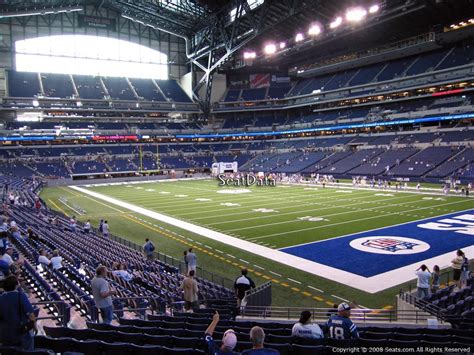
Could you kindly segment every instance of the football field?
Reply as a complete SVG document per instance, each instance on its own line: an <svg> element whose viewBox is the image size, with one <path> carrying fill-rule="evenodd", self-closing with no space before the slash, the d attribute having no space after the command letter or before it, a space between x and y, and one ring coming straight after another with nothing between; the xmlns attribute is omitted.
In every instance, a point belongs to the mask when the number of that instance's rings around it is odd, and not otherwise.
<svg viewBox="0 0 474 355"><path fill-rule="evenodd" d="M110 184L46 189L44 198L69 214L74 214L58 201L59 196L65 196L88 212L80 219L98 220L101 216L109 220L112 232L141 243L143 238L117 227L125 222L138 224L150 230L162 228L184 238L186 246L195 246L199 253L225 267L220 273L230 277L237 271L229 275L222 260L234 267L248 267L258 278L271 279L318 301L329 303L355 295L378 294L412 279L416 263L432 261L447 268L453 251L459 248L470 250L474 244L473 217L474 200L464 197L435 194L373 189L358 189L345 186L324 188L320 185L285 185L253 187L220 187L215 179L136 183ZM157 242L161 250L180 255L172 248L167 250L168 241L161 237ZM331 297L322 297L324 293L329 293ZM329 284L332 290L323 290ZM444 226L437 228L440 221Z"/></svg>

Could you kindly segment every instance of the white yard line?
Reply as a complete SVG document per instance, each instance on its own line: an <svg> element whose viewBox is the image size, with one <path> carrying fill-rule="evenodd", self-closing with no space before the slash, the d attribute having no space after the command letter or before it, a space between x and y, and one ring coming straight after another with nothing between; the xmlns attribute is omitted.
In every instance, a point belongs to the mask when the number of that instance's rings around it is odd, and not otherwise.
<svg viewBox="0 0 474 355"><path fill-rule="evenodd" d="M299 215L321 210L326 210L329 208L348 208L352 210L346 211L330 214L317 216L323 218L330 217L343 214L353 213L355 209L357 212L372 211L382 207L377 206L369 208L351 208L357 205L373 203L369 201L364 202L360 201L352 204L342 205L327 205L323 208L311 209L305 209L304 212L300 211L295 212L281 213L271 216L263 216L266 217L279 217L285 215L299 214ZM296 219L289 220L283 221L257 225L225 230L228 232L239 232L243 230L252 229L271 226L298 222ZM387 204L383 207L397 207L400 205L410 204L413 203L421 201L412 201L398 204ZM391 200L400 199L406 197L406 196L399 197L390 199ZM249 219L252 220L253 218Z"/></svg>
<svg viewBox="0 0 474 355"><path fill-rule="evenodd" d="M375 293L411 280L414 278L413 271L422 263L437 264L442 268L449 266L453 251L430 259L420 261L410 265L368 278L288 254L281 251L269 248L199 226L125 202L105 195L75 186L71 186L71 188L82 193L135 212L205 237L231 246L270 260L275 261L308 273L319 276L345 284L347 286L356 288L369 293ZM474 246L464 248L468 255L474 254Z"/></svg>
<svg viewBox="0 0 474 355"><path fill-rule="evenodd" d="M265 235L258 237L249 238L250 241L264 239L276 236L297 233L304 231L312 230L330 227L350 223L352 223L356 221L360 221L374 219L388 217L386 216L401 214L401 213L406 214L407 212L416 211L427 209L431 209L438 206L443 206L455 204L464 202L466 201L460 200L462 201L457 201L444 204L427 207L417 208L400 212L387 213L387 214L372 216L371 217L359 218L355 220L351 220L334 223L320 226L306 228L289 231ZM432 216L435 217L437 216Z"/></svg>

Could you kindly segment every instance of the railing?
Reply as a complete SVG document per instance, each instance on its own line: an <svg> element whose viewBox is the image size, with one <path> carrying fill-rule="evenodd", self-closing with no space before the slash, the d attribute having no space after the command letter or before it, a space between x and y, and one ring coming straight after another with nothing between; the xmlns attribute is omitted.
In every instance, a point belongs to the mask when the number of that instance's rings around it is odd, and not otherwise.
<svg viewBox="0 0 474 355"><path fill-rule="evenodd" d="M144 296L146 297L121 297L113 298L114 305L113 306L113 313L119 318L123 317L125 312L135 313L138 317L142 319L146 319L146 315L149 314L161 313L165 312L165 308L158 309L153 305L156 303L157 297ZM93 306L92 310L93 314L91 314L91 320L99 322L99 311L97 307Z"/></svg>
<svg viewBox="0 0 474 355"><path fill-rule="evenodd" d="M35 318L38 320L55 320L60 322L62 326L66 327L70 319L70 306L65 303L67 302L61 301L41 301L39 302L32 303L33 306L39 306L48 310L51 315L49 316L43 316Z"/></svg>
<svg viewBox="0 0 474 355"><path fill-rule="evenodd" d="M245 296L242 302L241 310L240 311L242 315L247 316L259 316L266 313L268 307L271 307L272 301L272 283L269 281L253 289L246 291Z"/></svg>
<svg viewBox="0 0 474 355"><path fill-rule="evenodd" d="M446 320L446 318L442 311L442 309L425 300L419 298L412 294L413 293L404 292L400 289L399 295L400 299L418 308L422 312L426 312L432 315L441 320Z"/></svg>
<svg viewBox="0 0 474 355"><path fill-rule="evenodd" d="M392 323L396 322L407 323L414 323L418 324L427 322L426 312L422 310L408 310L384 309L369 309L357 308L351 310L350 319L357 323ZM257 307L247 306L240 311L243 318L250 318L257 317L266 319L281 320L286 320L297 321L302 311L311 311L313 321L327 321L331 315L337 314L337 310L326 308L270 307Z"/></svg>

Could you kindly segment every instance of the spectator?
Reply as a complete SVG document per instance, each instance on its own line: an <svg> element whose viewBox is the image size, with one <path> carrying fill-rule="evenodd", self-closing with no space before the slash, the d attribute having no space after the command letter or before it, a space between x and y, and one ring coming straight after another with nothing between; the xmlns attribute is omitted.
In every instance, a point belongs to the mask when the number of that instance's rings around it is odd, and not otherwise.
<svg viewBox="0 0 474 355"><path fill-rule="evenodd" d="M194 278L195 273L194 270L190 270L188 275L183 281L181 287L184 293L185 309L188 310L198 307L198 287L197 282Z"/></svg>
<svg viewBox="0 0 474 355"><path fill-rule="evenodd" d="M9 228L8 223L8 219L5 217L4 217L1 224L0 225L0 232L7 232Z"/></svg>
<svg viewBox="0 0 474 355"><path fill-rule="evenodd" d="M424 263L421 267L417 269L416 274L418 278L417 285L417 297L421 299L429 296L430 292L429 293L431 274L426 265Z"/></svg>
<svg viewBox="0 0 474 355"><path fill-rule="evenodd" d="M324 337L323 333L320 327L316 324L311 322L311 311L303 311L300 316L299 322L295 324L292 329L292 336L302 338L306 338L319 339Z"/></svg>
<svg viewBox="0 0 474 355"><path fill-rule="evenodd" d="M104 221L102 218L99 223L98 230L102 235L103 232L103 227Z"/></svg>
<svg viewBox="0 0 474 355"><path fill-rule="evenodd" d="M36 198L35 203L35 208L38 214L39 214L42 206L41 202L39 198Z"/></svg>
<svg viewBox="0 0 474 355"><path fill-rule="evenodd" d="M188 273L189 267L188 269L187 254L187 250L185 250L184 253L184 258L185 266L186 268L185 273Z"/></svg>
<svg viewBox="0 0 474 355"><path fill-rule="evenodd" d="M219 314L216 310L216 312L213 316L213 320L209 325L205 332L205 339L207 350L209 355L219 355L224 354L235 355L239 354L233 351L237 343L237 338L235 332L231 329L226 330L223 335L221 344L220 348L215 342L212 336L217 325L219 321Z"/></svg>
<svg viewBox="0 0 474 355"><path fill-rule="evenodd" d="M154 255L155 247L153 243L147 238L145 239L145 243L143 246L144 255L147 259L148 260L152 261L154 259Z"/></svg>
<svg viewBox="0 0 474 355"><path fill-rule="evenodd" d="M96 307L100 310L101 315L103 323L107 324L111 324L113 317L113 302L111 296L116 294L116 291L111 289L109 283L105 279L107 272L107 267L100 265L96 270L96 276L92 279L91 284L92 292Z"/></svg>
<svg viewBox="0 0 474 355"><path fill-rule="evenodd" d="M237 299L237 303L238 307L240 307L242 300L245 296L245 292L251 289L256 287L254 281L246 275L248 274L248 269L242 269L241 272L241 276L236 279L234 283L234 288Z"/></svg>
<svg viewBox="0 0 474 355"><path fill-rule="evenodd" d="M2 254L3 255L5 251L8 246L8 235L6 231L1 231L0 234L0 254Z"/></svg>
<svg viewBox="0 0 474 355"><path fill-rule="evenodd" d="M469 263L469 259L463 253L463 262L461 266L460 284L460 288L466 287L467 285L467 281L470 277Z"/></svg>
<svg viewBox="0 0 474 355"><path fill-rule="evenodd" d="M190 247L186 256L186 260L188 265L188 273L193 270L194 271L196 271L197 261L197 257L193 251L192 247L191 249Z"/></svg>
<svg viewBox="0 0 474 355"><path fill-rule="evenodd" d="M124 264L122 263L118 263L116 269L112 273L117 276L128 282L132 281L134 277L131 273L127 271Z"/></svg>
<svg viewBox="0 0 474 355"><path fill-rule="evenodd" d="M43 266L49 267L51 263L51 261L47 256L46 250L42 249L40 249L40 254L38 258L38 264L42 265Z"/></svg>
<svg viewBox="0 0 474 355"><path fill-rule="evenodd" d="M461 277L461 269L464 262L464 252L461 250L457 250L456 255L456 257L451 261L453 270L453 280L457 283L457 287L461 289L461 283L460 279Z"/></svg>
<svg viewBox="0 0 474 355"><path fill-rule="evenodd" d="M438 291L440 287L440 269L438 265L434 265L431 280L431 292L434 293Z"/></svg>
<svg viewBox="0 0 474 355"><path fill-rule="evenodd" d="M86 233L86 234L90 232L91 228L91 224L89 218L84 225L83 228L84 233Z"/></svg>
<svg viewBox="0 0 474 355"><path fill-rule="evenodd" d="M62 262L63 258L59 255L59 251L54 249L52 258L50 259L53 269L58 270L62 268Z"/></svg>
<svg viewBox="0 0 474 355"><path fill-rule="evenodd" d="M264 344L265 336L264 330L258 326L253 326L250 331L250 339L253 345L252 349L245 350L240 354L245 355L272 355L279 354L279 352L273 349L264 348Z"/></svg>
<svg viewBox="0 0 474 355"><path fill-rule="evenodd" d="M102 225L102 233L104 237L109 237L109 229L108 222L109 221L105 220Z"/></svg>
<svg viewBox="0 0 474 355"><path fill-rule="evenodd" d="M0 295L0 342L5 346L18 346L27 351L32 351L34 348L34 334L36 330L36 320L33 308L26 295L17 288L19 284L15 275L9 275L4 282L4 293Z"/></svg>
<svg viewBox="0 0 474 355"><path fill-rule="evenodd" d="M76 226L77 224L75 216L72 216L69 221L69 230L72 232L76 232Z"/></svg>
<svg viewBox="0 0 474 355"><path fill-rule="evenodd" d="M338 307L338 314L331 316L327 323L329 330L329 337L335 339L358 339L359 337L356 325L350 320L351 311L351 307L346 303L341 303Z"/></svg>
<svg viewBox="0 0 474 355"><path fill-rule="evenodd" d="M13 252L13 248L11 247L7 247L5 250L4 254L2 256L2 260L6 262L10 268L11 265L12 267L13 262L14 262L12 258Z"/></svg>

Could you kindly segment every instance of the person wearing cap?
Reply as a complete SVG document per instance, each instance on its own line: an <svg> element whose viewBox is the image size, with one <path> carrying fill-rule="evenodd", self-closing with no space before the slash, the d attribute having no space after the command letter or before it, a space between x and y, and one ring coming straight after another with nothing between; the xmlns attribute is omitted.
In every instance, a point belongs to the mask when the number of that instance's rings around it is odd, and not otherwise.
<svg viewBox="0 0 474 355"><path fill-rule="evenodd" d="M241 355L275 355L279 354L279 351L269 348L264 348L265 333L263 329L258 326L253 326L250 331L250 339L253 345L252 349L248 349L242 352Z"/></svg>
<svg viewBox="0 0 474 355"><path fill-rule="evenodd" d="M338 314L331 316L327 323L329 330L329 337L335 339L358 339L359 337L356 325L350 320L351 311L351 307L346 303L341 303L338 307Z"/></svg>
<svg viewBox="0 0 474 355"><path fill-rule="evenodd" d="M320 327L316 324L311 322L311 312L306 310L301 313L300 318L298 322L293 326L292 331L292 336L296 337L303 338L319 339L324 337L323 333Z"/></svg>
<svg viewBox="0 0 474 355"><path fill-rule="evenodd" d="M235 355L239 354L233 351L237 343L237 338L235 333L232 329L228 329L223 335L222 342L220 347L216 344L212 336L217 325L220 319L219 313L216 311L211 322L205 332L205 339L207 350L208 355L218 355L225 354L229 355L235 354Z"/></svg>

